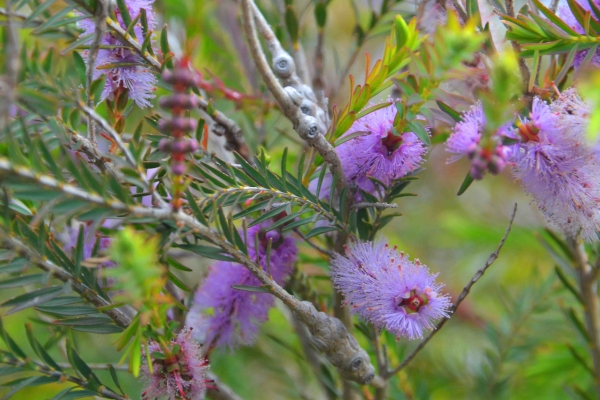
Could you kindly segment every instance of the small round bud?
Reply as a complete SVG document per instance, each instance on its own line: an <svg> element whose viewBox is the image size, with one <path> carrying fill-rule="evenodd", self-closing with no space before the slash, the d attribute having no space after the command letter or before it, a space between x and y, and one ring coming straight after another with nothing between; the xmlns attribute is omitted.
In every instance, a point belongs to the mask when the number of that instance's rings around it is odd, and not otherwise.
<svg viewBox="0 0 600 400"><path fill-rule="evenodd" d="M178 68L172 70L163 70L162 77L165 82L172 84L175 86L182 86L188 88L196 85L196 77L194 73L188 69Z"/></svg>
<svg viewBox="0 0 600 400"><path fill-rule="evenodd" d="M171 170L174 175L183 175L185 171L185 164L183 163L173 163L171 167Z"/></svg>
<svg viewBox="0 0 600 400"><path fill-rule="evenodd" d="M182 153L186 152L186 142L183 140L176 140L171 143L170 147L170 151L173 153Z"/></svg>
<svg viewBox="0 0 600 400"><path fill-rule="evenodd" d="M281 234L276 230L271 230L265 234L266 239L271 241L274 243L278 241L281 237Z"/></svg>
<svg viewBox="0 0 600 400"><path fill-rule="evenodd" d="M294 63L292 58L289 54L285 53L280 55L273 60L273 70L276 76L280 78L287 78L291 77L294 71Z"/></svg>
<svg viewBox="0 0 600 400"><path fill-rule="evenodd" d="M189 139L186 143L186 152L195 152L199 147L198 141L194 139Z"/></svg>
<svg viewBox="0 0 600 400"><path fill-rule="evenodd" d="M490 172L491 173L495 175L499 174L506 167L506 163L504 159L500 157L496 156L493 156L491 160L488 164L488 168Z"/></svg>
<svg viewBox="0 0 600 400"><path fill-rule="evenodd" d="M166 152L170 152L171 150L171 140L164 138L160 140L158 147L160 151Z"/></svg>
<svg viewBox="0 0 600 400"><path fill-rule="evenodd" d="M176 108L185 109L189 109L196 108L199 104L196 96L182 93L176 93L169 96L162 97L159 101L160 107L167 109L172 109Z"/></svg>
<svg viewBox="0 0 600 400"><path fill-rule="evenodd" d="M285 86L284 89L290 97L292 101L295 105L299 106L303 103L302 102L303 99L301 95L294 87L290 86Z"/></svg>
<svg viewBox="0 0 600 400"><path fill-rule="evenodd" d="M171 119L164 119L159 122L159 129L162 131L195 131L197 126L197 121L190 118L176 117Z"/></svg>

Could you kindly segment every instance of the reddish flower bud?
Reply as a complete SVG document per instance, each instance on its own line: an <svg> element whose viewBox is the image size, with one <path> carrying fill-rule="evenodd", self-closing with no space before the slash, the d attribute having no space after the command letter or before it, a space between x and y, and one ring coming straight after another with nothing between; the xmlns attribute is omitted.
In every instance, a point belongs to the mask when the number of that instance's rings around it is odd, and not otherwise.
<svg viewBox="0 0 600 400"><path fill-rule="evenodd" d="M197 121L190 118L176 117L171 119L164 119L159 122L159 129L162 131L195 131L197 126Z"/></svg>
<svg viewBox="0 0 600 400"><path fill-rule="evenodd" d="M175 93L175 94L161 98L159 103L162 108L169 109L189 109L196 108L199 104L196 96L182 93Z"/></svg>

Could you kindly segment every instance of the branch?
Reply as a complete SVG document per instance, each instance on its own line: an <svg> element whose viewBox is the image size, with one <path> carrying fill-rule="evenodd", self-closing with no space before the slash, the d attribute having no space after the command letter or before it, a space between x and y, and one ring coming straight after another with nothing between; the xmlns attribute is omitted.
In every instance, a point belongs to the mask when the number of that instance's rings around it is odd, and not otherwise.
<svg viewBox="0 0 600 400"><path fill-rule="evenodd" d="M238 187L234 187L218 189L213 192L202 199L197 203L199 208L202 209L206 204L210 204L218 198L230 196L237 193L255 194L255 198L260 197L263 195L268 195L286 200L295 202L305 207L307 207L324 216L328 220L335 223L336 227L341 230L345 228L337 222L334 214L319 204L311 202L305 198L294 195L288 192L281 191L271 188L261 187L242 186Z"/></svg>
<svg viewBox="0 0 600 400"><path fill-rule="evenodd" d="M592 268L588 261L588 257L583 244L580 239L567 238L568 245L575 258L575 265L579 279L580 297L583 302L583 307L586 323L586 328L589 339L590 352L592 357L594 371L594 385L598 396L600 399L600 308L598 303L597 282L594 277L597 273Z"/></svg>
<svg viewBox="0 0 600 400"><path fill-rule="evenodd" d="M60 382L68 381L88 390L94 391L106 398L118 400L127 400L128 398L122 396L103 386L96 387L94 384L91 388L87 387L89 381L84 380L74 376L66 374L60 371L55 370L39 363L28 360L27 362L20 361L12 359L1 358L0 363L14 366L53 377L58 377Z"/></svg>
<svg viewBox="0 0 600 400"><path fill-rule="evenodd" d="M169 206L167 202L155 191L153 185L150 184L144 171L139 166L136 160L123 141L120 136L107 121L98 114L91 108L86 106L81 103L78 103L79 108L94 121L98 123L117 145L125 156L127 162L134 170L138 171L140 180L143 182L147 191L152 194L152 196L162 208L168 208Z"/></svg>
<svg viewBox="0 0 600 400"><path fill-rule="evenodd" d="M248 161L251 161L251 156L250 151L244 139L242 130L234 121L230 119L221 112L217 110L207 101L201 97L197 97L200 108L214 121L216 126L213 126L213 132L219 136L224 135L226 140L225 150L235 151Z"/></svg>
<svg viewBox="0 0 600 400"><path fill-rule="evenodd" d="M483 275L486 271L495 261L498 257L499 253L503 246L510 232L517 210L517 204L515 203L512 214L504 235L495 251L491 253L483 267L475 273L475 274L464 288L452 307L449 311L449 315L452 315L458 308L460 304L466 297L469 293L472 287ZM443 326L450 318L450 316L446 317L443 317L433 330L417 347L410 355L406 357L402 363L397 367L382 375L387 380L400 371L409 364L412 360L425 346L431 339Z"/></svg>
<svg viewBox="0 0 600 400"><path fill-rule="evenodd" d="M208 379L212 381L211 386L215 387L215 389L210 388L207 392L207 397L214 400L243 400L233 390L226 385L215 375L209 372L208 375Z"/></svg>
<svg viewBox="0 0 600 400"><path fill-rule="evenodd" d="M0 241L3 247L11 250L23 257L29 260L37 267L49 273L55 278L63 282L70 282L72 289L76 292L85 300L98 308L110 306L113 304L101 297L92 289L80 282L80 280L59 266L46 259L18 239L0 229ZM127 328L131 321L123 312L118 309L115 308L111 309L104 309L100 311L108 316L119 326L123 328Z"/></svg>
<svg viewBox="0 0 600 400"><path fill-rule="evenodd" d="M106 30L106 20L108 16L108 0L98 0L96 6L96 14L94 18L95 29L93 39L90 45L87 60L86 80L87 92L87 106L92 109L95 108L93 95L91 91L96 60L100 45ZM96 147L96 135L95 124L91 116L88 116L88 137L92 144Z"/></svg>
<svg viewBox="0 0 600 400"><path fill-rule="evenodd" d="M267 87L275 98L282 112L292 123L298 135L310 145L315 147L326 163L330 165L331 172L338 175L337 189L340 193L347 185L345 175L339 158L334 148L323 136L326 130L324 123L320 123L314 116L303 113L302 108L304 96L292 86L288 86L284 89L271 69L263 52L258 38L255 23L256 18L273 57L273 64L280 72L280 76L288 76L287 80L291 83L295 80L293 59L281 47L275 36L252 0L242 0L242 13L245 30L251 54L258 69Z"/></svg>
<svg viewBox="0 0 600 400"><path fill-rule="evenodd" d="M394 203L382 203L376 202L378 203L360 202L362 203L357 203L352 206L353 209L374 208L382 209L393 208L398 208L398 205Z"/></svg>
<svg viewBox="0 0 600 400"><path fill-rule="evenodd" d="M222 249L234 258L236 262L245 266L264 286L270 293L278 298L291 309L295 314L307 327L312 335L312 340L317 349L323 352L327 358L337 369L344 378L362 384L370 384L375 387L379 387L384 383L379 377L375 377L374 368L371 364L368 355L359 345L355 338L350 335L341 321L322 312L318 312L311 302L298 300L271 279L268 273L264 271L262 267L227 241L217 232L203 225L192 216L184 213L181 209L175 212L170 208L148 208L140 206L131 206L112 199L106 199L98 195L89 193L75 186L61 182L52 177L39 174L27 168L14 166L5 158L0 157L0 176L7 175L12 178L19 177L36 182L42 186L56 190L76 198L111 209L142 217L150 217L159 220L170 220L187 226L204 238ZM73 279L70 275L61 275L68 279ZM60 273L66 273L61 268ZM1 171L8 173L3 175Z"/></svg>

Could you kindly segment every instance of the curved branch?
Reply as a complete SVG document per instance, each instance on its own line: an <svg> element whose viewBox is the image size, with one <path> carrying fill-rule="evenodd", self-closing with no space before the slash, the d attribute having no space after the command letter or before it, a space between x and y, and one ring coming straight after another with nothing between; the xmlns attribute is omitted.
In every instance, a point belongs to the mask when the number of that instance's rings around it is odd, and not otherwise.
<svg viewBox="0 0 600 400"><path fill-rule="evenodd" d="M337 187L339 193L347 186L346 178L339 158L334 148L323 136L325 129L315 117L303 113L301 107L304 96L292 86L288 86L284 89L272 70L261 47L255 24L255 17L259 22L261 32L265 38L276 63L279 57L285 57L289 70L293 71L293 59L283 50L261 14L252 0L242 0L242 12L245 32L248 40L249 48L255 63L268 89L272 93L284 115L292 122L294 129L303 140L316 149L330 167L333 174L337 173L338 178Z"/></svg>
<svg viewBox="0 0 600 400"><path fill-rule="evenodd" d="M504 235L496 249L488 258L484 266L479 270L475 274L464 288L452 307L451 308L449 314L450 316L442 318L431 333L424 339L410 355L406 357L402 363L397 367L383 375L384 379L388 379L400 371L410 363L414 358L443 326L450 318L451 315L456 311L460 304L466 297L469 293L472 287L483 275L486 271L495 261L498 257L499 253L503 246L510 232L517 210L517 204L515 203L512 214Z"/></svg>

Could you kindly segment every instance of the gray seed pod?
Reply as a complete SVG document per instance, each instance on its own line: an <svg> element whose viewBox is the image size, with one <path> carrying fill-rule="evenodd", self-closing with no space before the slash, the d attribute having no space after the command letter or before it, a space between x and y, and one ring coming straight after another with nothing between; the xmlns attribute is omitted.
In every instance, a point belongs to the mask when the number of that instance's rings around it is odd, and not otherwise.
<svg viewBox="0 0 600 400"><path fill-rule="evenodd" d="M285 86L284 89L290 97L292 101L296 106L301 106L302 102L303 99L301 95L294 87L290 86Z"/></svg>
<svg viewBox="0 0 600 400"><path fill-rule="evenodd" d="M292 58L289 54L285 53L280 55L273 59L273 70L276 76L282 79L286 79L292 76L295 71L295 67L294 62Z"/></svg>
<svg viewBox="0 0 600 400"><path fill-rule="evenodd" d="M314 116L314 103L311 102L305 99L304 99L301 104L300 108L304 115Z"/></svg>
<svg viewBox="0 0 600 400"><path fill-rule="evenodd" d="M310 116L306 116L305 119L304 125L306 126L306 131L305 131L308 138L311 139L316 138L319 133L319 126L317 121L315 117Z"/></svg>
<svg viewBox="0 0 600 400"><path fill-rule="evenodd" d="M315 103L317 102L317 99L315 94L311 87L305 84L301 84L300 91L304 97Z"/></svg>

